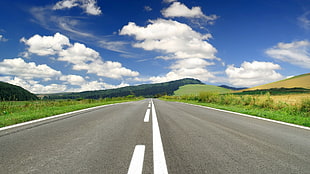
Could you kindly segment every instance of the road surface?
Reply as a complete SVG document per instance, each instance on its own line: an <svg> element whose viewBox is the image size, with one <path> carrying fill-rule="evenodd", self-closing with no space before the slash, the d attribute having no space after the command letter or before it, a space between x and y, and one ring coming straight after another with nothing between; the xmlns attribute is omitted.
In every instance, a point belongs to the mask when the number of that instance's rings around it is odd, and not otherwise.
<svg viewBox="0 0 310 174"><path fill-rule="evenodd" d="M117 104L73 114L12 128L0 130L0 173L105 173L109 174L136 173L170 173L174 174L231 173L310 173L310 134L309 130L219 111L186 104L147 99L146 100Z"/></svg>

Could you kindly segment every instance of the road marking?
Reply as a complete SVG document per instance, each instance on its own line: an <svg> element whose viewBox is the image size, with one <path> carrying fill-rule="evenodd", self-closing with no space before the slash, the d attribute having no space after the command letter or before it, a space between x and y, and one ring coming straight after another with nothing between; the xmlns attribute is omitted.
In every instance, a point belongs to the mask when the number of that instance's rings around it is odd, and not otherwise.
<svg viewBox="0 0 310 174"><path fill-rule="evenodd" d="M151 107L151 103L150 104L149 102L148 107Z"/></svg>
<svg viewBox="0 0 310 174"><path fill-rule="evenodd" d="M145 122L149 122L150 109L147 109L145 114L144 121Z"/></svg>
<svg viewBox="0 0 310 174"><path fill-rule="evenodd" d="M134 150L132 158L130 164L129 169L127 174L140 174L142 173L143 165L144 156L145 150L145 145L136 145Z"/></svg>
<svg viewBox="0 0 310 174"><path fill-rule="evenodd" d="M160 131L159 127L156 113L155 108L153 101L151 101L152 103L152 121L153 139L153 156L154 170L154 174L168 174L166 162L164 153L163 146L161 138Z"/></svg>

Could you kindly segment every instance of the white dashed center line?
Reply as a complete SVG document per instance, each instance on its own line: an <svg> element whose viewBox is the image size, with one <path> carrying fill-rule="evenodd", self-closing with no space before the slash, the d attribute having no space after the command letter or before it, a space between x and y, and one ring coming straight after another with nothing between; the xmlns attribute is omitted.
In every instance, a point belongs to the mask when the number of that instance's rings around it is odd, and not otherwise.
<svg viewBox="0 0 310 174"><path fill-rule="evenodd" d="M154 170L154 174L168 174L168 172L164 153L163 146L161 138L160 131L157 118L155 107L153 101L154 100L151 100L148 107L152 107L147 109L145 114L144 121L145 122L149 122L150 113L151 111L152 117L152 122L153 142L153 161L154 167L153 165ZM136 145L133 154L128 171L128 174L141 174L142 172L144 159L145 149L145 145Z"/></svg>
<svg viewBox="0 0 310 174"><path fill-rule="evenodd" d="M149 122L150 109L147 109L145 114L144 121L145 122Z"/></svg>
<svg viewBox="0 0 310 174"><path fill-rule="evenodd" d="M136 145L134 151L130 164L129 169L127 174L142 174L143 165L145 149L145 145Z"/></svg>

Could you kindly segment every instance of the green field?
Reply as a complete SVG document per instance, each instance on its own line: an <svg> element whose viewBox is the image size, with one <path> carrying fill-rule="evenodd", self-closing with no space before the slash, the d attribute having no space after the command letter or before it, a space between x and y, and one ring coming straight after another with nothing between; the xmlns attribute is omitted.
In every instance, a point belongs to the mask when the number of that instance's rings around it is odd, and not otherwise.
<svg viewBox="0 0 310 174"><path fill-rule="evenodd" d="M139 100L143 98L137 98L121 97L123 98L117 97L119 98L115 98L109 99L111 98L96 100L92 99L74 100L47 100L25 101L4 101L0 102L0 127L2 127L24 122L51 116L69 112L88 108L97 106L123 102Z"/></svg>
<svg viewBox="0 0 310 174"><path fill-rule="evenodd" d="M210 92L202 92L197 95L166 96L162 97L162 99L172 101L178 101L188 103L201 105L206 106L243 113L276 120L291 123L310 127L310 98L306 97L297 102L293 103L286 103L278 99L272 99L276 96L271 96L269 92L264 95L241 95L225 94L221 94ZM289 96L287 95L281 95L284 96Z"/></svg>
<svg viewBox="0 0 310 174"><path fill-rule="evenodd" d="M182 86L177 90L174 93L175 96L192 95L199 95L199 93L204 92L212 92L221 94L226 93L230 93L231 91L232 90L228 89L212 85L201 85L197 84L199 85L188 85Z"/></svg>

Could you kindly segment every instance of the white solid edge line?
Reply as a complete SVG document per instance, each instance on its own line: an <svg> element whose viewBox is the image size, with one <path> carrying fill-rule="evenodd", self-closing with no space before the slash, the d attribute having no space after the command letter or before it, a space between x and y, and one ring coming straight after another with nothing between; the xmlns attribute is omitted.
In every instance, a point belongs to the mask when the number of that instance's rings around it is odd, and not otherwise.
<svg viewBox="0 0 310 174"><path fill-rule="evenodd" d="M128 173L126 174L141 174L143 169L143 165L145 149L145 145L136 145L134 150L133 154L128 171Z"/></svg>
<svg viewBox="0 0 310 174"><path fill-rule="evenodd" d="M0 131L3 131L9 129L18 127L39 122L43 121L57 118L66 116L72 114L77 114L81 112L90 111L90 110L99 109L104 107L120 104L124 104L122 103L114 103L116 104L111 104L98 106L84 109L70 112L57 115L46 117L39 119L25 122L12 125L0 128ZM129 102L125 102L123 103L127 103Z"/></svg>
<svg viewBox="0 0 310 174"><path fill-rule="evenodd" d="M145 114L144 121L145 122L149 122L150 109L147 109Z"/></svg>
<svg viewBox="0 0 310 174"><path fill-rule="evenodd" d="M242 116L256 119L267 121L280 124L293 127L298 128L304 129L306 130L310 130L310 127L307 127L303 126L290 123L288 123L280 121L270 119L256 116L245 114L240 113L236 112L230 111L219 109L214 108L205 106L198 105L186 103L182 103L185 104L186 104L198 107L205 108L218 111L229 113Z"/></svg>
<svg viewBox="0 0 310 174"><path fill-rule="evenodd" d="M156 114L155 107L153 101L152 102L152 118L153 142L153 156L154 170L154 174L168 174L168 172L165 158L162 141L161 138L160 131Z"/></svg>

